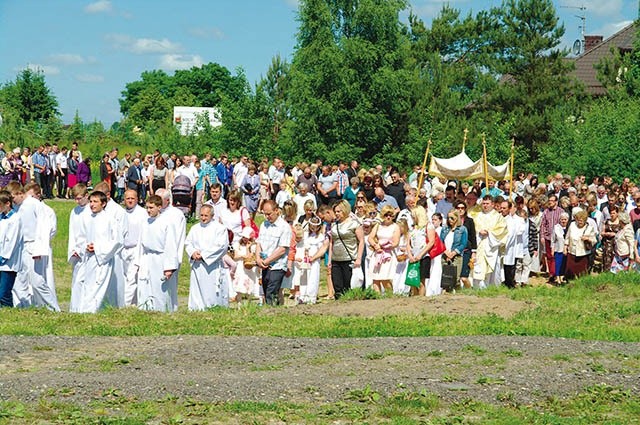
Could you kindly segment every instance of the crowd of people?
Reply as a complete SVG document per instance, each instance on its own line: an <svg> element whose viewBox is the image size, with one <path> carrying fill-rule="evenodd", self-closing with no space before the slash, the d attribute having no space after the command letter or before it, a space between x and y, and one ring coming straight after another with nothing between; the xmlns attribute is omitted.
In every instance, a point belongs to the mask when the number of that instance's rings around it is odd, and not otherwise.
<svg viewBox="0 0 640 425"><path fill-rule="evenodd" d="M325 270L329 298L338 299L352 288L370 288L379 293L420 296L433 296L460 288L483 288L502 285L512 288L527 286L532 274L547 276L549 284L558 285L589 272L618 272L640 268L640 190L628 178L618 184L607 177L595 177L589 185L583 176L552 175L541 181L533 174L518 173L512 181L455 181L423 176L419 165L406 174L393 167L361 168L356 160L330 165L318 161L287 166L278 158L254 162L245 156L238 158L154 153L144 156L139 152L119 158L117 148L105 154L100 164L100 182L92 186L90 159L83 159L78 147L39 146L32 155L28 149L6 152L0 143L1 176L0 207L0 306L42 306L59 312L52 265L51 238L56 234L56 214L44 201L57 190L58 197L73 199L77 205L70 214L67 260L73 268L69 311L88 314L103 308L133 306L146 310L175 311L178 307L177 285L184 252L189 260L190 275L188 307L191 311L248 302L283 304L286 296L300 304L317 303L321 273ZM198 220L187 234L187 221L191 216Z"/></svg>

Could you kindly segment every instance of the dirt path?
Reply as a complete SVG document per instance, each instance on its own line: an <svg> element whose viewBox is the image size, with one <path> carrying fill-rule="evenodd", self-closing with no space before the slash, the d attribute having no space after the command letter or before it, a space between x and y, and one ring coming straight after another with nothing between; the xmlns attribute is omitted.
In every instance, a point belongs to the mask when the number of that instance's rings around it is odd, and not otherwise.
<svg viewBox="0 0 640 425"><path fill-rule="evenodd" d="M401 389L430 391L447 400L475 399L494 403L498 397L507 397L517 403L531 403L550 396L570 396L596 384L620 386L640 395L640 343L587 342L563 339L523 337L440 337L418 338L327 339L252 337L217 337L195 336L171 337L0 337L0 398L35 401L43 397L54 397L83 403L110 394L142 400L163 398L168 395L214 401L239 400L329 402L348 397L365 388L385 394Z"/></svg>
<svg viewBox="0 0 640 425"><path fill-rule="evenodd" d="M457 337L333 339L254 337L173 336L169 337L26 337L0 336L0 399L36 401L45 396L83 403L97 398L117 396L142 400L163 398L167 396L188 397L209 401L239 400L329 402L360 394L363 389L388 394L399 389L434 392L447 401L473 399L490 402L500 399L527 404L550 397L562 397L574 395L593 385L604 384L623 387L640 396L640 344L573 340L557 338L481 336ZM419 297L343 302L323 302L314 306L290 306L286 313L370 317L375 315L436 313L445 314L464 314L466 320L491 313L501 317L509 317L535 305L503 296L445 295L432 298ZM265 313L281 314L282 310L264 309Z"/></svg>

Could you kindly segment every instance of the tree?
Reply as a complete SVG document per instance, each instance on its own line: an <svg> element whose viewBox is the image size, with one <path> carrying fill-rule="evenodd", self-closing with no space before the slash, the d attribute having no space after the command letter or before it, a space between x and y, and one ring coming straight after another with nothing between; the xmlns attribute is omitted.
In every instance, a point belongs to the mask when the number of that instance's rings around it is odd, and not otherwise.
<svg viewBox="0 0 640 425"><path fill-rule="evenodd" d="M68 135L70 142L78 142L84 140L84 124L82 120L79 115L77 109L74 116L74 120L72 124L69 128Z"/></svg>
<svg viewBox="0 0 640 425"><path fill-rule="evenodd" d="M161 92L159 88L155 86L149 86L140 91L137 96L137 100L132 106L128 114L127 119L144 129L151 125L158 124L162 122L170 122L172 118L172 106Z"/></svg>
<svg viewBox="0 0 640 425"><path fill-rule="evenodd" d="M501 76L501 83L490 93L486 96L484 107L500 112L513 121L516 140L526 148L532 160L536 158L536 145L548 142L551 128L551 113L560 105L573 103L581 94L581 90L568 75L574 65L564 60L568 51L557 49L564 31L551 0L506 0L500 8L493 9L491 13L496 17L502 31L495 33L494 50L488 65L491 70Z"/></svg>
<svg viewBox="0 0 640 425"><path fill-rule="evenodd" d="M640 97L640 23L636 20L635 27L636 32L632 50L626 54L613 46L610 49L611 55L602 59L596 66L598 71L597 76L598 79L608 91L609 96L614 97Z"/></svg>
<svg viewBox="0 0 640 425"><path fill-rule="evenodd" d="M412 54L416 60L419 73L419 99L412 116L410 134L414 156L420 157L425 148L427 135L431 136L435 142L432 147L432 152L437 155L450 156L459 153L462 146L462 135L465 128L476 130L472 135L488 130L480 125L487 117L478 107L497 84L497 77L486 66L494 46L493 40L499 30L495 16L486 11L480 11L476 16L468 15L461 18L460 11L445 5L434 19L429 28L414 15L410 15L410 33ZM477 155L480 151L480 139L469 139L467 149Z"/></svg>
<svg viewBox="0 0 640 425"><path fill-rule="evenodd" d="M214 63L210 63L199 67L194 67L189 70L178 70L172 77L160 70L146 71L141 74L141 80L127 83L120 100L120 109L124 116L132 125L147 129L151 126L156 126L163 121L170 120L173 106L192 106L215 107L219 106L225 97L237 101L246 95L248 85L244 73L240 68L234 77L226 68Z"/></svg>
<svg viewBox="0 0 640 425"><path fill-rule="evenodd" d="M268 104L270 112L269 120L272 122L272 140L274 143L278 141L281 132L289 116L289 107L287 97L288 91L289 74L290 65L278 55L272 57L272 61L266 76L262 78L256 89L256 94L261 93Z"/></svg>
<svg viewBox="0 0 640 425"><path fill-rule="evenodd" d="M300 3L298 41L291 68L290 92L291 106L291 146L299 147L295 157L323 156L332 162L346 158L372 159L376 154L398 152L408 141L409 113L415 104L416 80L410 53L410 47L404 26L399 22L399 14L406 6L406 1L358 0L305 0Z"/></svg>
<svg viewBox="0 0 640 425"><path fill-rule="evenodd" d="M163 70L154 70L152 71L146 71L141 74L141 80L132 82L126 84L125 89L121 93L122 96L119 100L121 113L127 118L129 115L130 111L139 100L142 92L146 89L154 87L158 93L164 97L170 97L173 93L172 82L170 77Z"/></svg>
<svg viewBox="0 0 640 425"><path fill-rule="evenodd" d="M27 124L33 122L39 122L43 123L49 120L50 118L59 116L57 100L46 85L44 74L40 71L34 71L27 68L20 72L16 78L15 82L10 82L4 85L0 90L0 104L5 108L14 110L23 124Z"/></svg>

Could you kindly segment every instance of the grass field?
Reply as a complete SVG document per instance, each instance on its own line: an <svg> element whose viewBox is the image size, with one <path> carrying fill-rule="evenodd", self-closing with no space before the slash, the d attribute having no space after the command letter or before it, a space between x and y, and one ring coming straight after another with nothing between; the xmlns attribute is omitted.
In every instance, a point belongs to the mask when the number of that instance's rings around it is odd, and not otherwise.
<svg viewBox="0 0 640 425"><path fill-rule="evenodd" d="M172 314L148 313L135 309L109 310L93 315L54 313L41 309L0 309L0 335L90 335L94 336L233 335L334 338L387 336L520 335L631 342L640 342L640 274L630 273L617 275L606 274L586 277L559 288L542 286L510 291L501 287L472 293L481 297L505 296L528 303L529 307L508 318L491 315L468 317L461 313L453 321L451 315L439 315L426 311L413 315L390 315L365 318L292 314L289 308L264 309L253 306L241 309L214 309L204 312L188 312L182 301L179 312ZM571 398L560 400L552 398L537 406L521 406L510 402L510 395L505 393L494 404L478 403L471 398L465 403L446 403L427 392L408 392L400 388L392 394L378 394L369 387L352 391L347 399L337 404L260 403L237 401L215 403L181 399L167 395L167 399L147 401L126 399L115 393L107 393L86 407L52 398L30 403L0 400L0 423L129 424L156 423L385 423L402 424L433 423L443 424L466 423L518 424L523 423L558 424L587 424L598 423L621 424L640 423L640 397L626 389L606 386L594 386ZM53 242L56 283L61 304L68 305L70 294L71 268L66 262L68 219L73 203L69 201L51 201L58 215L58 232ZM179 294L184 297L188 291L188 267L183 267L179 280Z"/></svg>

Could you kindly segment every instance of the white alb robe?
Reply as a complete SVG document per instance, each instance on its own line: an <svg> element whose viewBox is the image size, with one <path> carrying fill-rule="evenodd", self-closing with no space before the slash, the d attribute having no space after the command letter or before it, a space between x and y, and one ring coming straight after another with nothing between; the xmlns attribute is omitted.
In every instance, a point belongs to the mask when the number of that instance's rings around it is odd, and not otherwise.
<svg viewBox="0 0 640 425"><path fill-rule="evenodd" d="M48 211L44 208L44 204L28 194L17 209L22 227L23 237L22 268L17 274L13 289L13 304L17 307L43 306L53 311L60 311L56 294L47 283L46 273L51 251L50 240L53 225Z"/></svg>
<svg viewBox="0 0 640 425"><path fill-rule="evenodd" d="M118 231L118 240L119 244L117 250L114 260L114 277L116 281L116 290L114 293L110 293L109 296L114 296L113 299L108 300L111 305L119 307L125 307L125 272L124 261L122 257L122 253L123 243L126 238L128 229L127 220L127 215L124 208L111 199L110 198L104 210L109 215L115 219L116 224Z"/></svg>
<svg viewBox="0 0 640 425"><path fill-rule="evenodd" d="M479 213L474 219L477 233L477 241L476 260L472 275L474 287L482 289L491 284L498 286L501 284L499 263L500 259L499 252L501 246L504 246L507 235L507 227L506 222L503 216L494 209L487 213L483 212ZM480 232L487 229L488 236L481 236Z"/></svg>
<svg viewBox="0 0 640 425"><path fill-rule="evenodd" d="M82 206L77 206L71 211L69 219L69 231L67 261L73 266L71 288L70 312L77 312L81 302L82 284L83 286L86 261L86 248L87 244L86 231L87 224L91 215L91 211L88 205Z"/></svg>
<svg viewBox="0 0 640 425"><path fill-rule="evenodd" d="M188 306L190 310L204 310L213 306L220 306L229 307L229 291L231 282L229 272L224 266L223 257L227 252L229 244L227 228L217 221L213 220L206 224L200 223L192 227L185 241L185 248L191 264L190 285ZM202 260L194 261L191 257L196 250L200 252Z"/></svg>
<svg viewBox="0 0 640 425"><path fill-rule="evenodd" d="M148 215L145 209L137 205L131 209L126 209L127 217L127 232L125 236L123 248L121 254L125 276L124 301L125 306L137 305L137 288L140 250L138 246L140 239L140 234L147 220Z"/></svg>
<svg viewBox="0 0 640 425"><path fill-rule="evenodd" d="M84 279L80 287L80 302L75 312L84 313L94 313L106 306L117 306L114 302L117 290L117 281L114 275L116 258L122 247L121 231L115 218L104 210L96 214L91 213L86 222L86 244L93 244L94 252L86 252L86 246L83 254L84 268Z"/></svg>
<svg viewBox="0 0 640 425"><path fill-rule="evenodd" d="M148 218L141 233L140 246L138 280L138 307L143 310L154 311L172 312L178 309L177 284L179 261L177 253L178 242L174 236L174 231L168 217L161 214L159 216ZM176 270L168 280L164 274L164 270Z"/></svg>

